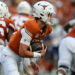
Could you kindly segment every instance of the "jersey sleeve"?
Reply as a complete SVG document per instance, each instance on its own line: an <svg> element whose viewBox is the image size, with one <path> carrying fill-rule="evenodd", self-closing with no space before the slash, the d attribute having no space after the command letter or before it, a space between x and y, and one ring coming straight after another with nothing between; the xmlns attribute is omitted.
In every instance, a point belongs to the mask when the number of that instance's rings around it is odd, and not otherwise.
<svg viewBox="0 0 75 75"><path fill-rule="evenodd" d="M5 40L7 32L6 22L3 20L5 19L1 20L0 21L0 45L4 45Z"/></svg>
<svg viewBox="0 0 75 75"><path fill-rule="evenodd" d="M28 46L29 46L32 39L30 35L26 33L24 27L21 31L22 38L21 39L20 43L24 44Z"/></svg>
<svg viewBox="0 0 75 75"><path fill-rule="evenodd" d="M4 45L5 37L4 29L0 27L0 45Z"/></svg>
<svg viewBox="0 0 75 75"><path fill-rule="evenodd" d="M9 27L13 29L14 31L15 27L14 21L10 20Z"/></svg>
<svg viewBox="0 0 75 75"><path fill-rule="evenodd" d="M5 19L6 24L8 28L10 28L14 30L15 29L15 25L14 21L9 19Z"/></svg>

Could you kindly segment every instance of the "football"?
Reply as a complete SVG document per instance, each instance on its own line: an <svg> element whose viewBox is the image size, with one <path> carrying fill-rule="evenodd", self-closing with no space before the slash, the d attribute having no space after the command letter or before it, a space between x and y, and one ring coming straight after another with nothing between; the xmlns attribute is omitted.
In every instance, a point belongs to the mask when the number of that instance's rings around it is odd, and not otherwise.
<svg viewBox="0 0 75 75"><path fill-rule="evenodd" d="M30 46L31 47L27 49L31 51L34 52L39 52L40 53L43 48L46 48L46 45L41 41L34 41L36 42L31 42Z"/></svg>

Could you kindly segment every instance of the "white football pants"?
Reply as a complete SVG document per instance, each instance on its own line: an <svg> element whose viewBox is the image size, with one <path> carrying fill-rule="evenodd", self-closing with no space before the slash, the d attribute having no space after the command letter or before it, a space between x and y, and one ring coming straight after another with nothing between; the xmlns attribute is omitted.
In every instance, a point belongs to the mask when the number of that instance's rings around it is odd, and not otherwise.
<svg viewBox="0 0 75 75"><path fill-rule="evenodd" d="M18 56L10 50L10 48L8 46L4 48L1 55L1 61L4 71L5 75L20 75L19 71L18 70L17 60L21 57Z"/></svg>
<svg viewBox="0 0 75 75"><path fill-rule="evenodd" d="M58 66L63 65L64 65L70 68L74 71L75 71L75 38L67 37L68 38L64 38L61 43L59 47L59 57Z"/></svg>

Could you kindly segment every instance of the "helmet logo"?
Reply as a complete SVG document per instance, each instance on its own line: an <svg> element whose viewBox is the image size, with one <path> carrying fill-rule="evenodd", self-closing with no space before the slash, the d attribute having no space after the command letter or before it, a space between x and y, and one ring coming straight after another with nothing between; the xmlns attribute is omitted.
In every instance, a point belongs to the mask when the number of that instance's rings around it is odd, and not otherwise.
<svg viewBox="0 0 75 75"><path fill-rule="evenodd" d="M45 11L45 8L49 5L41 5L44 9Z"/></svg>

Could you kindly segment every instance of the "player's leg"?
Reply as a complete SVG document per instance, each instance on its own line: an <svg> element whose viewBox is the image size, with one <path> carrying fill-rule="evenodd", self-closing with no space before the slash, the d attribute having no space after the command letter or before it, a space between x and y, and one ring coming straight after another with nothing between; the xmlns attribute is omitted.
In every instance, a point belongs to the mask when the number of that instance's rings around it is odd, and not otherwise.
<svg viewBox="0 0 75 75"><path fill-rule="evenodd" d="M16 60L17 56L12 52L8 49L10 48L5 48L2 52L1 58L1 62L5 73L5 75L20 75L18 71L17 61Z"/></svg>
<svg viewBox="0 0 75 75"><path fill-rule="evenodd" d="M65 43L66 40L63 40L60 45L59 50L59 55L58 68L58 75L67 75L69 72L70 67L71 69L72 56L72 54L69 50L66 45L66 41Z"/></svg>
<svg viewBox="0 0 75 75"><path fill-rule="evenodd" d="M71 75L75 75L75 53L73 53L73 59L72 57L73 61L72 59L71 71Z"/></svg>
<svg viewBox="0 0 75 75"><path fill-rule="evenodd" d="M34 75L34 73L33 69L31 65L31 59L29 58L24 58L24 60L22 60L24 67L25 73L27 73L29 75Z"/></svg>
<svg viewBox="0 0 75 75"><path fill-rule="evenodd" d="M4 75L3 68L1 62L1 53L4 47L3 45L0 45L0 75Z"/></svg>

